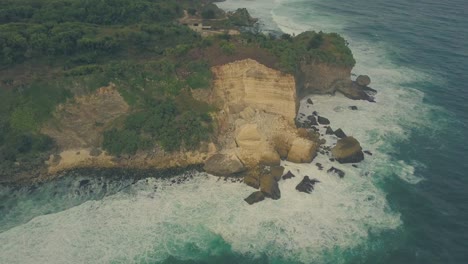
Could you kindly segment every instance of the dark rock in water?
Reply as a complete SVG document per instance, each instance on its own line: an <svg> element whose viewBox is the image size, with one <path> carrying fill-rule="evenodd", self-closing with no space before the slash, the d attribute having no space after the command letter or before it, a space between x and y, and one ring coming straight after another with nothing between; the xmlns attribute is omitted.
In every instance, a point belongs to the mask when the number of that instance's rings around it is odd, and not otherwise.
<svg viewBox="0 0 468 264"><path fill-rule="evenodd" d="M355 164L353 164L351 165L355 168L357 168L359 167Z"/></svg>
<svg viewBox="0 0 468 264"><path fill-rule="evenodd" d="M283 180L294 178L296 176L290 171L289 171L284 175L282 176Z"/></svg>
<svg viewBox="0 0 468 264"><path fill-rule="evenodd" d="M312 104L313 106L313 101L309 98L308 97L307 102L308 104Z"/></svg>
<svg viewBox="0 0 468 264"><path fill-rule="evenodd" d="M328 159L332 162L334 162L336 160L333 158Z"/></svg>
<svg viewBox="0 0 468 264"><path fill-rule="evenodd" d="M343 178L345 176L345 172L341 170L334 167L331 167L328 171L327 169L327 173L333 173L337 174L340 178Z"/></svg>
<svg viewBox="0 0 468 264"><path fill-rule="evenodd" d="M303 113L299 113L300 116L304 117L306 115Z"/></svg>
<svg viewBox="0 0 468 264"><path fill-rule="evenodd" d="M275 200L280 199L281 195L277 180L271 174L267 174L265 175L261 175L260 178L260 189L265 195L267 197L271 198Z"/></svg>
<svg viewBox="0 0 468 264"><path fill-rule="evenodd" d="M316 132L319 132L319 129L317 127L313 126L309 127Z"/></svg>
<svg viewBox="0 0 468 264"><path fill-rule="evenodd" d="M102 151L97 148L92 148L89 154L91 156L95 157L101 155Z"/></svg>
<svg viewBox="0 0 468 264"><path fill-rule="evenodd" d="M370 87L363 87L363 90L371 96L374 96L377 92L378 91Z"/></svg>
<svg viewBox="0 0 468 264"><path fill-rule="evenodd" d="M312 114L315 116L317 116L319 114L315 111L314 110Z"/></svg>
<svg viewBox="0 0 468 264"><path fill-rule="evenodd" d="M321 182L316 179L312 179L312 181L308 176L304 176L303 180L296 186L296 190L297 190L300 192L311 193L314 189L314 185L319 182Z"/></svg>
<svg viewBox="0 0 468 264"><path fill-rule="evenodd" d="M265 195L260 191L255 191L257 192L254 192L246 198L244 200L250 205L251 205L258 202L263 201L265 199Z"/></svg>
<svg viewBox="0 0 468 264"><path fill-rule="evenodd" d="M342 84L337 87L337 91L341 92L344 95L348 98L355 100L366 100L370 102L375 102L374 97L374 96L376 92L371 91L370 88L363 86L360 85L356 82L351 82L349 83L347 82Z"/></svg>
<svg viewBox="0 0 468 264"><path fill-rule="evenodd" d="M284 167L280 166L273 166L275 167L271 167L270 172L272 176L273 176L276 181L279 181L280 180L282 176L284 171Z"/></svg>
<svg viewBox="0 0 468 264"><path fill-rule="evenodd" d="M362 152L366 154L371 156L374 154L370 151L366 150Z"/></svg>
<svg viewBox="0 0 468 264"><path fill-rule="evenodd" d="M333 156L338 162L343 163L356 163L361 161L365 158L361 147L359 142L353 137L346 137L339 140L336 145L331 151Z"/></svg>
<svg viewBox="0 0 468 264"><path fill-rule="evenodd" d="M319 170L323 170L323 165L320 163L316 163L315 165L317 166Z"/></svg>
<svg viewBox="0 0 468 264"><path fill-rule="evenodd" d="M86 186L90 184L90 180L86 179L87 180L81 180L79 184L80 189L81 188Z"/></svg>
<svg viewBox="0 0 468 264"><path fill-rule="evenodd" d="M326 129L326 134L329 135L333 135L334 133L333 129L332 128L328 126Z"/></svg>
<svg viewBox="0 0 468 264"><path fill-rule="evenodd" d="M310 122L310 125L318 125L317 121L315 117L316 116L311 115L309 116L307 116L307 118Z"/></svg>
<svg viewBox="0 0 468 264"><path fill-rule="evenodd" d="M341 128L337 129L334 133L338 138L343 138L347 137L347 136Z"/></svg>
<svg viewBox="0 0 468 264"><path fill-rule="evenodd" d="M320 116L318 116L318 123L322 125L329 125L330 123L330 122L327 118Z"/></svg>
<svg viewBox="0 0 468 264"><path fill-rule="evenodd" d="M356 106L349 106L349 109L352 110L358 110L358 107Z"/></svg>
<svg viewBox="0 0 468 264"><path fill-rule="evenodd" d="M361 86L368 86L371 82L371 80L369 76L365 75L359 75L356 80L356 83Z"/></svg>

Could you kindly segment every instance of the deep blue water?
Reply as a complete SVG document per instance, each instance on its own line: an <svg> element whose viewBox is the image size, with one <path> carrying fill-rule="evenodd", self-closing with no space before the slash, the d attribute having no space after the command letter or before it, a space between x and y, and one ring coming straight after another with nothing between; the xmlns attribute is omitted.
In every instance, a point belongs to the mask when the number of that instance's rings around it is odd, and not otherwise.
<svg viewBox="0 0 468 264"><path fill-rule="evenodd" d="M307 174L316 176L321 182L312 195L305 196L294 191L295 181L281 183L282 199L278 201L267 200L251 208L242 201L251 191L241 184L226 183L202 174L181 185L172 185L170 181L150 179L134 183L130 180L114 181L96 175L70 176L32 188L0 187L0 263L332 263L468 263L468 147L466 143L468 123L468 2L461 0L442 1L424 0L407 1L359 0L286 0L273 2L268 0L230 0L219 5L227 9L245 7L269 29L297 33L308 29L339 32L347 38L357 60L354 74L370 74L372 86L379 91L376 104L319 96L313 99L318 110L358 138L364 146L375 153L358 168L345 167L347 175L342 181L321 173L312 166L296 167ZM358 104L359 114L341 111L350 104Z"/></svg>

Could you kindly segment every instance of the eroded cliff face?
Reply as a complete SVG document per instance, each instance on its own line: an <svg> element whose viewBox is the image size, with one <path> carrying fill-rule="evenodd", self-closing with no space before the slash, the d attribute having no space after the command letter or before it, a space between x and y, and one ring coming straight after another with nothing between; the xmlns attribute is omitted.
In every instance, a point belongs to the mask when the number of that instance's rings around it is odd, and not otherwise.
<svg viewBox="0 0 468 264"><path fill-rule="evenodd" d="M298 104L294 77L269 68L251 59L247 59L212 68L215 77L212 101L214 104L226 111L233 114L239 113L248 106L252 108L284 116L289 121L293 122L296 115Z"/></svg>
<svg viewBox="0 0 468 264"><path fill-rule="evenodd" d="M210 98L211 103L217 104L221 110L217 113L218 129L217 143L218 149L217 155L220 154L227 159L233 157L240 159L248 171L252 171L262 165L271 166L276 166L280 164L280 160L289 158L293 161L300 162L308 162L315 154L318 145L312 140L300 136L294 122L298 104L296 93L296 84L293 76L269 68L253 60L247 59L212 68L215 78ZM294 142L301 142L309 147L307 152L297 148L292 148ZM208 161L212 173L216 174L215 166ZM224 177L226 173L221 163L219 168ZM219 163L219 157L212 160ZM305 158L293 158L299 155ZM227 164L231 160L225 160Z"/></svg>
<svg viewBox="0 0 468 264"><path fill-rule="evenodd" d="M336 92L338 88L338 83L340 86L352 84L351 77L351 67L336 66L323 63L307 62L302 62L300 65L300 72L296 75L297 85L297 92L299 99L311 94L332 94Z"/></svg>
<svg viewBox="0 0 468 264"><path fill-rule="evenodd" d="M126 115L130 109L118 92L114 85L100 88L97 92L74 100L58 107L54 119L41 130L56 140L61 152L51 156L48 162L49 177L63 170L86 167L120 167L161 169L207 163L212 158L214 165L208 167L215 176L218 166L220 174L231 175L226 169L226 164L231 164L234 171L248 173L261 165L270 166L280 165L280 159L287 159L293 162L309 162L315 156L318 145L314 140L298 132L294 122L298 105L296 94L296 85L294 77L269 68L251 59L247 59L211 68L215 79L211 90L193 90L194 98L216 105L219 110L213 114L217 130L212 142L204 142L197 151L179 151L168 153L159 148L146 151L139 151L136 155L130 156L114 157L99 149L103 131L109 127L113 121Z"/></svg>

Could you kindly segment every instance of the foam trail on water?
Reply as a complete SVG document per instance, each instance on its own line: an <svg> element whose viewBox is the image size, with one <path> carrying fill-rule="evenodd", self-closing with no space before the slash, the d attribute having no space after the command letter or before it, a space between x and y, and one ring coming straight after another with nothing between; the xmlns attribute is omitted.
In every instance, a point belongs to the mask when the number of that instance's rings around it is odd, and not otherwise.
<svg viewBox="0 0 468 264"><path fill-rule="evenodd" d="M399 214L389 213L384 196L368 179L359 176L358 170L348 172L348 176L343 179L325 173L310 165L284 164L298 176L280 183L282 197L279 201L268 200L250 207L242 200L254 190L240 183L226 183L216 177L199 174L191 181L178 185L173 185L168 181L151 179L139 181L126 192L121 192L98 201L89 201L67 210L37 217L29 222L10 229L0 234L0 263L139 263L147 261L160 262L172 255L180 259L196 259L208 255L223 254L228 249L236 253L258 257L264 254L271 258L277 258L308 262L312 260L321 261L324 254L358 246L366 239L370 228L377 232L400 226ZM312 194L299 193L294 189L305 174L312 175L321 181ZM212 244L221 240L230 245L226 248L217 248ZM203 253L198 256L193 254L194 250Z"/></svg>

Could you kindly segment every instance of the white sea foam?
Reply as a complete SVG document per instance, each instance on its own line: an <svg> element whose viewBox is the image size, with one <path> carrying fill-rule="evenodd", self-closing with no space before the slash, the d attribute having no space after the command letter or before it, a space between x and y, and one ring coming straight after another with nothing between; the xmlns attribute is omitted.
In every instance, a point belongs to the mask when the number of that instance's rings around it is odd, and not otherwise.
<svg viewBox="0 0 468 264"><path fill-rule="evenodd" d="M186 247L197 248L206 253L216 255L213 243L218 236L229 244L234 252L259 256L265 254L271 257L281 257L307 262L320 259L324 252L357 246L367 237L369 228L378 231L397 227L400 223L399 216L388 212L384 195L366 178L359 176L358 170L350 170L344 179L318 171L314 166L285 164L287 168L292 170L298 177L280 183L282 197L279 201L268 200L250 207L242 200L253 190L240 183L226 183L216 177L199 175L192 181L179 185L169 185L168 181L156 180L140 181L127 193L122 192L99 201L89 201L79 206L57 213L37 217L25 224L13 228L0 234L0 263L137 263L143 261L160 261L171 255L184 259L197 258ZM320 180L312 194L299 193L294 188L306 173Z"/></svg>

